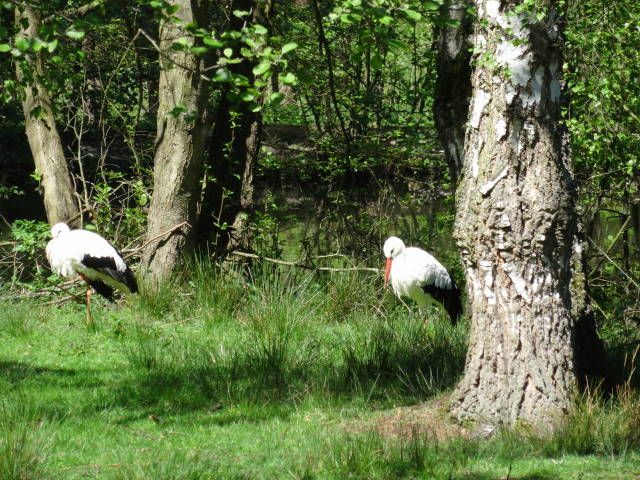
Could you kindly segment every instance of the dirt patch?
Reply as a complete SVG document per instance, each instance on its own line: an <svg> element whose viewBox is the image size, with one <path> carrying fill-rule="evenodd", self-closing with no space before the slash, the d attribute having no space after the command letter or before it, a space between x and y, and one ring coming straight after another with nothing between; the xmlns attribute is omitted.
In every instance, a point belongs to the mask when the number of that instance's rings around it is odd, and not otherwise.
<svg viewBox="0 0 640 480"><path fill-rule="evenodd" d="M388 438L397 438L410 437L416 435L423 435L436 441L444 441L456 437L470 437L472 432L453 421L450 417L448 411L448 397L441 397L421 404L405 407L400 407L383 412L372 421L357 426L353 425L348 430L354 433L373 430Z"/></svg>

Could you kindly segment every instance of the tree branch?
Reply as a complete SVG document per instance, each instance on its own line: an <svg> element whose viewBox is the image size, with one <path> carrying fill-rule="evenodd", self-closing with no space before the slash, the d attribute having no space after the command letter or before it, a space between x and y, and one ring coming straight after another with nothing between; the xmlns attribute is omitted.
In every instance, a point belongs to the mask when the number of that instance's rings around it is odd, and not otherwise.
<svg viewBox="0 0 640 480"><path fill-rule="evenodd" d="M347 267L343 268L325 267L320 267L295 261L288 261L262 256L255 254L234 250L229 254L241 257L267 261L268 262L281 265L290 266L301 268L308 270L336 272L361 271L367 271L375 273L381 273L380 269L369 267Z"/></svg>

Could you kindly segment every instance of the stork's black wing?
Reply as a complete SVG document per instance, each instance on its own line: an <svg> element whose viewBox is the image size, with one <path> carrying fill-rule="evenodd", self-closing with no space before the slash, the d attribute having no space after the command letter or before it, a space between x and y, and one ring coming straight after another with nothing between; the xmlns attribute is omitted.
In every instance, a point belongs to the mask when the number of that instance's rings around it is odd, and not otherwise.
<svg viewBox="0 0 640 480"><path fill-rule="evenodd" d="M100 272L112 278L118 282L125 285L131 293L138 293L138 287L134 274L127 265L124 270L118 270L114 257L106 256L100 257L88 255L84 255L81 263L87 267ZM100 292L96 289L99 294Z"/></svg>
<svg viewBox="0 0 640 480"><path fill-rule="evenodd" d="M434 299L442 304L450 317L452 324L456 324L462 312L461 291L452 279L452 288L440 288L433 285L426 285L422 287L424 292L431 295Z"/></svg>

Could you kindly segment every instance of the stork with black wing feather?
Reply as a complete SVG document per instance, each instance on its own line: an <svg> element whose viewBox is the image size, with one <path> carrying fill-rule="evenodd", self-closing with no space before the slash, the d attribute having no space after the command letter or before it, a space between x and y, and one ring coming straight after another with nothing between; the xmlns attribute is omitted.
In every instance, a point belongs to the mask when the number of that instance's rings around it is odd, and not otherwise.
<svg viewBox="0 0 640 480"><path fill-rule="evenodd" d="M135 293L139 290L134 274L124 261L120 253L106 240L96 233L80 229L72 230L64 223L58 223L51 228L52 240L46 245L46 254L53 272L67 278L79 275L89 286L86 293L87 319L92 325L93 321L90 306L92 288L99 294L110 300L114 300L114 290L119 290L126 293Z"/></svg>

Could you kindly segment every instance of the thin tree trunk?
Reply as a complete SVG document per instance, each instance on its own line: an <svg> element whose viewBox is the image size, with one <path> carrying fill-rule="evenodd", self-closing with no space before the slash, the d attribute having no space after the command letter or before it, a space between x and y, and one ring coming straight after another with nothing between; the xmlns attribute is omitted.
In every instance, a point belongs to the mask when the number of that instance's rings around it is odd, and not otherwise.
<svg viewBox="0 0 640 480"><path fill-rule="evenodd" d="M257 162L261 146L262 128L262 115L251 112L249 112L246 118L242 135L244 141L242 146L244 162L244 167L242 172L239 196L239 207L235 215L231 231L229 242L227 249L242 249L246 250L250 249L253 238L252 231L249 224L249 221L254 210L254 191L253 174L255 166Z"/></svg>
<svg viewBox="0 0 640 480"><path fill-rule="evenodd" d="M318 31L318 39L320 50L324 55L327 67L328 80L328 84L330 92L331 103L333 104L335 113L338 120L345 143L346 151L347 155L350 151L351 137L348 130L339 107L335 85L335 79L331 47L326 37L322 20L322 16L319 5L317 0L309 0L314 13L316 24Z"/></svg>
<svg viewBox="0 0 640 480"><path fill-rule="evenodd" d="M254 208L254 197L253 172L260 151L262 136L262 111L252 112L248 104L232 105L224 92L217 111L209 157L211 181L207 183L200 222L200 234L209 238L213 232L217 232L216 249L220 251L236 248L249 249L251 242L251 232L248 221ZM252 12L250 21L270 27L271 0L235 0L231 10L244 10ZM255 77L252 72L253 64L244 61L233 67L235 72L243 75L253 82ZM234 16L231 25L232 30L241 30L243 21Z"/></svg>
<svg viewBox="0 0 640 480"><path fill-rule="evenodd" d="M44 193L44 206L49 223L68 222L75 224L81 220L79 206L77 202L68 164L65 158L61 139L56 126L49 93L43 83L44 65L41 51L28 53L21 61L16 62L16 74L18 81L25 86L22 104L24 113L26 133L36 168ZM20 31L20 35L29 40L35 38L40 24L40 17L33 7L25 5L16 9L16 24Z"/></svg>
<svg viewBox="0 0 640 480"><path fill-rule="evenodd" d="M476 4L478 16L473 38L475 68L472 75L473 94L465 143L465 157L458 188L455 234L465 266L470 305L471 329L465 372L453 395L452 411L459 419L471 419L492 424L512 425L523 420L540 427L549 425L569 408L573 388L577 384L576 341L572 296L580 284L573 281L572 272L576 257L578 225L575 207L576 194L560 119L561 25L552 9L540 23L533 16L515 11L523 0L478 0Z"/></svg>
<svg viewBox="0 0 640 480"><path fill-rule="evenodd" d="M452 0L443 7L443 16L445 20L457 22L457 25L446 25L439 28L437 44L437 75L434 104L433 108L435 124L448 162L451 180L454 186L461 171L463 163L465 133L471 93L471 63L470 37L472 30L472 22L467 10L469 6L467 0Z"/></svg>
<svg viewBox="0 0 640 480"><path fill-rule="evenodd" d="M160 74L156 148L154 164L154 187L148 222L147 243L142 260L143 269L153 283L169 277L179 264L183 253L190 243L196 218L196 208L200 195L200 183L205 136L205 110L208 90L201 76L203 61L188 50L172 50L171 45L179 39L185 37L194 40L184 26L193 22L204 26L202 5L188 0L174 0L171 4L180 7L175 16L179 18L179 23L163 20L160 25Z"/></svg>

